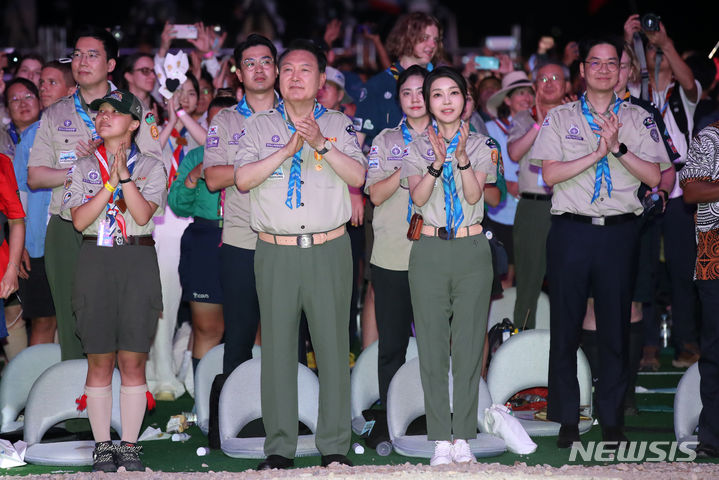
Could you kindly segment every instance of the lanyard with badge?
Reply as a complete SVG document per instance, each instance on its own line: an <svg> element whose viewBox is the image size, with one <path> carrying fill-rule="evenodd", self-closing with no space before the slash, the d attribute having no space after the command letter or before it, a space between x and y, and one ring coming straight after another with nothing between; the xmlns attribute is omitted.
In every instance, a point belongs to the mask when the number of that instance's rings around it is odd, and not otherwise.
<svg viewBox="0 0 719 480"><path fill-rule="evenodd" d="M127 239L126 225L125 220L122 214L126 209L121 186L117 186L119 187L112 193L107 205L105 219L100 223L97 238L97 245L104 247L112 247L114 244L114 238L119 228L123 241ZM108 183L110 176L106 150L103 143L95 151L95 155L98 160L100 172L103 183ZM133 142L127 162L128 171L132 177L136 162L138 150Z"/></svg>

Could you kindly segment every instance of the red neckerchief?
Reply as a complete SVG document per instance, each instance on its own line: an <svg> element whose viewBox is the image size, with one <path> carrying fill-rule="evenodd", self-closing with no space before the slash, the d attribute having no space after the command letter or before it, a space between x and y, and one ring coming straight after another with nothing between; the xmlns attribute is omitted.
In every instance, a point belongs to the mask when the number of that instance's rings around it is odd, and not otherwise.
<svg viewBox="0 0 719 480"><path fill-rule="evenodd" d="M176 128L173 128L171 132L171 137L175 138L176 147L175 148L172 155L171 166L170 171L168 177L168 182L167 186L168 190L176 178L179 164L184 156L185 155L181 155L183 147L187 144L187 140L183 137L179 133Z"/></svg>

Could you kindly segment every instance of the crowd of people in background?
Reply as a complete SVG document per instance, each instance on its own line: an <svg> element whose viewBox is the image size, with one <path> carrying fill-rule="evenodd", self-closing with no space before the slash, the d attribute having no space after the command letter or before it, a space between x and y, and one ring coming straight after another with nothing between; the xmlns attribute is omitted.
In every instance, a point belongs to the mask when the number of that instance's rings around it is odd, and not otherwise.
<svg viewBox="0 0 719 480"><path fill-rule="evenodd" d="M172 348L173 334L184 321L192 326L188 349L194 369L209 350L224 342L223 372L212 383L214 403L228 375L262 344L262 401L267 438L262 468L292 467L297 438L296 388L292 388L297 360L318 370L322 383L317 440L323 463L350 463L349 370L354 360L351 346L377 343L380 404L386 405L389 382L404 362L409 337L416 334L427 415L428 440L437 441L432 465L474 461L467 441L476 435L477 386L486 369L487 318L490 300L515 287L514 326L521 330L536 328L539 293L549 292L552 312L548 418L561 424L557 445L564 449L579 440L575 351L581 345L592 367L603 440L624 443L623 416L638 413L633 394L637 371L659 369L660 325L671 334L675 367L686 368L707 356L701 333L702 306L694 279L697 256L694 204L709 197L682 195L693 137L719 119L719 61L696 51L677 51L667 23L648 30L636 14L600 40L539 38L535 52L476 50L465 56L443 49L443 24L425 12L402 14L385 39L365 27L356 39L366 45L362 64L336 47L342 31L339 20L330 21L322 39L286 43L254 33L232 46L221 30L197 22L185 39L186 25L165 24L155 50L122 45L104 27L79 28L65 58L45 58L32 51L0 54L0 203L7 225L0 254L3 353L9 362L26 346L59 341L63 359L87 358L90 366L84 394L96 443L95 470L143 469L136 443L149 389L159 399L174 399L185 390L179 367L152 360ZM122 376L123 437L119 448L109 443L110 380L116 357ZM719 456L718 430L700 437L700 453ZM454 415L450 413L447 374L452 356ZM704 416L707 433L719 423Z"/></svg>

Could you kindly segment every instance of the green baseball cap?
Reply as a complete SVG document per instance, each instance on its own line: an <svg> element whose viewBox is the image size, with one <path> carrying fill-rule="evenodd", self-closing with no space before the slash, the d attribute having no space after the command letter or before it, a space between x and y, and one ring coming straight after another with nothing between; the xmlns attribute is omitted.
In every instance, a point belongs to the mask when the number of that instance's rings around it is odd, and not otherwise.
<svg viewBox="0 0 719 480"><path fill-rule="evenodd" d="M140 102L133 94L126 90L119 89L112 91L102 98L94 100L90 105L91 110L97 111L103 103L109 103L119 112L125 114L130 114L136 119L141 121L143 108Z"/></svg>

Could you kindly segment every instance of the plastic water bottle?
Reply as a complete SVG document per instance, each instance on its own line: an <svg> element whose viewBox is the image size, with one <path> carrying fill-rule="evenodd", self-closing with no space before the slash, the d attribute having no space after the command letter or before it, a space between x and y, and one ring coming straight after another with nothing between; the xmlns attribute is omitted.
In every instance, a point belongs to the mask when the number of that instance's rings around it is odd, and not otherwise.
<svg viewBox="0 0 719 480"><path fill-rule="evenodd" d="M376 452L381 456L387 456L391 453L393 449L392 445L390 441L381 441L376 447Z"/></svg>
<svg viewBox="0 0 719 480"><path fill-rule="evenodd" d="M170 439L174 442L182 442L186 441L190 439L190 435L186 433L174 433Z"/></svg>
<svg viewBox="0 0 719 480"><path fill-rule="evenodd" d="M671 335L671 321L669 318L667 313L661 314L660 329L660 336L662 340L662 344L664 348L668 347L670 343Z"/></svg>

